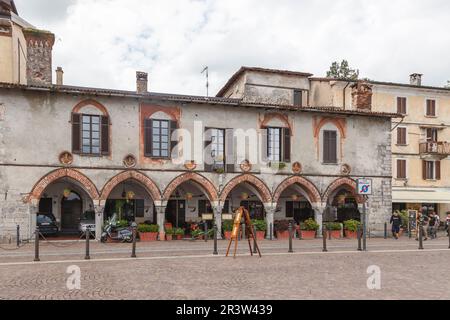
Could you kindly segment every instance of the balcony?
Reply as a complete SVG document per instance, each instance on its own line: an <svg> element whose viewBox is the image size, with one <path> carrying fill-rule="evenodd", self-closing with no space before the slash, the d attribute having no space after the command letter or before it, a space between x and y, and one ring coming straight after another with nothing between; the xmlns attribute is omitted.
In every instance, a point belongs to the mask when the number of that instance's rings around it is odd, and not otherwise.
<svg viewBox="0 0 450 320"><path fill-rule="evenodd" d="M440 157L444 158L450 155L450 143L446 142L423 142L425 143L420 143L420 155L425 157L429 156L434 157Z"/></svg>

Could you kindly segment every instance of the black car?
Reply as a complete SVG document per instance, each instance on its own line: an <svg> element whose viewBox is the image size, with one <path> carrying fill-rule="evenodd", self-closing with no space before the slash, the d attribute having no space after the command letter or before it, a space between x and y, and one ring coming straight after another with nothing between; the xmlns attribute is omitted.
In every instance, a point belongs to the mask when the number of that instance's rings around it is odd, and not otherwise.
<svg viewBox="0 0 450 320"><path fill-rule="evenodd" d="M55 235L58 233L58 229L56 219L54 215L52 214L42 213L38 213L37 216L37 225L39 228L40 233L45 236L46 235Z"/></svg>

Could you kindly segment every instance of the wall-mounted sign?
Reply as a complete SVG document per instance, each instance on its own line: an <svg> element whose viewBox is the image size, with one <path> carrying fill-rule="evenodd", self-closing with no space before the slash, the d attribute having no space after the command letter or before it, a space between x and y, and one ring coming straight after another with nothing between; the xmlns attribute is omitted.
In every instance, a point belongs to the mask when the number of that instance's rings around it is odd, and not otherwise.
<svg viewBox="0 0 450 320"><path fill-rule="evenodd" d="M202 214L202 220L206 221L210 221L215 219L214 218L213 214Z"/></svg>
<svg viewBox="0 0 450 320"><path fill-rule="evenodd" d="M226 221L227 220L233 220L233 215L231 214L222 214L222 220Z"/></svg>
<svg viewBox="0 0 450 320"><path fill-rule="evenodd" d="M358 188L358 194L363 195L372 195L372 180L370 179L359 179L357 180Z"/></svg>

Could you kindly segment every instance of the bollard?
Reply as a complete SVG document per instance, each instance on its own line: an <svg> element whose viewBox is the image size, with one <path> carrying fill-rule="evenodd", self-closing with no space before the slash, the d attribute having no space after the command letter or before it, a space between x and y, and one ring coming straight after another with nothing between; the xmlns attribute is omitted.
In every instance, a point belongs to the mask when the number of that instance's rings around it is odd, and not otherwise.
<svg viewBox="0 0 450 320"><path fill-rule="evenodd" d="M136 258L136 247L137 229L137 224L134 222L133 221L132 228L133 232L132 237L132 253L131 258Z"/></svg>
<svg viewBox="0 0 450 320"><path fill-rule="evenodd" d="M328 252L327 247L327 230L326 225L323 225L322 231L323 243L323 252Z"/></svg>
<svg viewBox="0 0 450 320"><path fill-rule="evenodd" d="M257 248L256 233L257 235L256 230L256 226L253 226L254 242L254 246L253 253L256 254L258 253Z"/></svg>
<svg viewBox="0 0 450 320"><path fill-rule="evenodd" d="M16 243L17 247L20 247L20 225L17 225L16 234Z"/></svg>
<svg viewBox="0 0 450 320"><path fill-rule="evenodd" d="M207 221L205 221L204 230L205 230L205 234L204 238L206 239L204 239L206 243L208 240L208 225Z"/></svg>
<svg viewBox="0 0 450 320"><path fill-rule="evenodd" d="M384 227L384 239L387 239L387 222L385 222Z"/></svg>
<svg viewBox="0 0 450 320"><path fill-rule="evenodd" d="M411 223L412 222L408 221L408 236L410 240L412 237Z"/></svg>
<svg viewBox="0 0 450 320"><path fill-rule="evenodd" d="M89 232L88 227L86 227L85 233L86 241L86 245L85 260L90 260L90 243L89 245L90 237L90 230Z"/></svg>
<svg viewBox="0 0 450 320"><path fill-rule="evenodd" d="M270 229L269 227L270 231L269 229L270 233L270 236L269 237L272 242L273 238L273 225L274 224L270 223Z"/></svg>
<svg viewBox="0 0 450 320"><path fill-rule="evenodd" d="M362 244L361 237L362 239L361 232L361 227L362 226L358 225L357 230L358 245L358 249L356 250L361 251L362 251Z"/></svg>
<svg viewBox="0 0 450 320"><path fill-rule="evenodd" d="M290 222L289 225L288 229L289 231L289 251L287 252L291 253L295 252L293 251L292 242L293 235L292 233L293 229L292 222Z"/></svg>
<svg viewBox="0 0 450 320"><path fill-rule="evenodd" d="M39 262L40 261L39 254L39 237L40 231L39 233L39 228L37 225L35 232L35 256L34 260L35 262Z"/></svg>
<svg viewBox="0 0 450 320"><path fill-rule="evenodd" d="M424 249L423 246L423 227L421 224L419 227L419 250L423 250ZM422 224L422 222L419 223Z"/></svg>
<svg viewBox="0 0 450 320"><path fill-rule="evenodd" d="M329 233L327 229L328 238L329 236L328 240L330 240L331 242L332 238L332 234L330 231Z"/></svg>
<svg viewBox="0 0 450 320"><path fill-rule="evenodd" d="M217 237L218 229L216 224L214 224L214 248L213 255L218 255L218 250Z"/></svg>
<svg viewBox="0 0 450 320"><path fill-rule="evenodd" d="M448 231L449 245L449 250L450 248L450 225Z"/></svg>

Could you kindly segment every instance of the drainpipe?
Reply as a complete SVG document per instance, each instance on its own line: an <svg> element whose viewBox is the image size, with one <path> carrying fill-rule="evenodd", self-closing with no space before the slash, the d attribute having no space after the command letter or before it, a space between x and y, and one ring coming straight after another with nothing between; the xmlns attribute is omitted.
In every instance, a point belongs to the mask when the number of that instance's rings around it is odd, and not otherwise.
<svg viewBox="0 0 450 320"><path fill-rule="evenodd" d="M346 110L346 94L345 96L346 90L350 84L350 82L347 82L347 85L344 87L343 92L343 109Z"/></svg>

